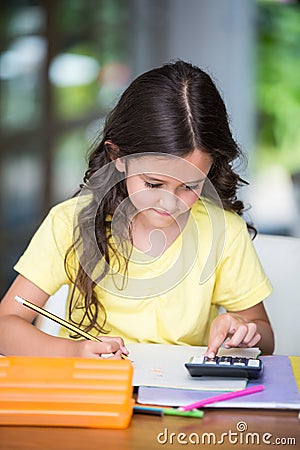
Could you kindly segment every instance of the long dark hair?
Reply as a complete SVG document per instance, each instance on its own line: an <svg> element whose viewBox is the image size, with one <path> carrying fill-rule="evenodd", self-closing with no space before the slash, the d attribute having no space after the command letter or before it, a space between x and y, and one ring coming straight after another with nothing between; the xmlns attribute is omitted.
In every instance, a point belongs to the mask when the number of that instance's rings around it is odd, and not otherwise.
<svg viewBox="0 0 300 450"><path fill-rule="evenodd" d="M84 314L78 326L84 326L87 332L93 328L101 333L105 332L106 313L101 301L95 296L94 287L107 275L112 257L118 260L121 268L121 261L110 241L111 233L111 218L119 205L128 195L124 179L117 180L108 191L107 184L111 177L118 177L117 171L111 162L114 157L121 157L149 152L157 152L179 156L185 156L197 148L209 154L213 162L208 176L218 195L224 209L242 215L244 208L243 202L237 198L237 191L240 186L247 183L234 171L232 164L243 155L232 136L224 103L211 77L199 68L183 61L177 61L146 72L135 79L125 91L115 107L107 117L100 141L90 154L88 168L84 177L84 181L76 195L90 189L91 201L80 212L73 245L68 251L65 260L66 270L73 284L73 288L69 309L70 319L75 308L81 307ZM68 259L73 257L80 245L81 256L78 270L75 277L71 277L68 267ZM91 277L92 271L99 265L99 254L102 258L103 263L96 277ZM76 288L85 300L81 305L76 304ZM91 183L98 173L106 165L107 171L102 170L96 184ZM86 265L81 261L88 261L88 271ZM123 215L124 223L126 223L126 214Z"/></svg>

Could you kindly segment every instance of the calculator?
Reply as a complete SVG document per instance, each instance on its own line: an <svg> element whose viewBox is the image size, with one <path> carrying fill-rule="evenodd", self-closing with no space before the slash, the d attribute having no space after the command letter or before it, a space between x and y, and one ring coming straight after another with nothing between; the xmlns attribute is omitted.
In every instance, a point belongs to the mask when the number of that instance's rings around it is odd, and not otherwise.
<svg viewBox="0 0 300 450"><path fill-rule="evenodd" d="M194 356L185 366L192 377L210 376L229 377L235 377L253 379L257 378L263 373L263 362L258 358L250 358L230 356L217 356L213 358L210 358L206 356Z"/></svg>

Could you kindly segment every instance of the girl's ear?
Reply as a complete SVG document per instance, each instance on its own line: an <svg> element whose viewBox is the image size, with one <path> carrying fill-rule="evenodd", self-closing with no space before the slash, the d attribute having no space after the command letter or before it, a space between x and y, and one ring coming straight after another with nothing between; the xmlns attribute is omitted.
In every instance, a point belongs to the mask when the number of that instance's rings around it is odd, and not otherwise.
<svg viewBox="0 0 300 450"><path fill-rule="evenodd" d="M107 140L104 143L106 150L108 150L110 159L113 161L117 158L119 153L119 149L117 145L113 144L111 141Z"/></svg>
<svg viewBox="0 0 300 450"><path fill-rule="evenodd" d="M125 172L126 169L124 160L122 158L118 157L119 151L119 150L118 146L114 144L110 141L105 141L106 148L107 147L108 147L110 151L110 158L115 164L116 169L120 172Z"/></svg>
<svg viewBox="0 0 300 450"><path fill-rule="evenodd" d="M125 172L126 170L125 163L123 159L124 158L118 158L114 160L115 165L116 169L120 172Z"/></svg>

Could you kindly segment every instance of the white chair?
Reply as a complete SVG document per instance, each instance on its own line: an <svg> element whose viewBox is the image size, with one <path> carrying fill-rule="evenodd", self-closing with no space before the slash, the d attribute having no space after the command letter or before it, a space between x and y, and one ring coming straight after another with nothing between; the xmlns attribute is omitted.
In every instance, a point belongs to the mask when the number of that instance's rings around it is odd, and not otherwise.
<svg viewBox="0 0 300 450"><path fill-rule="evenodd" d="M44 308L60 318L65 319L66 315L66 306L69 289L69 285L63 285L57 292L48 299ZM46 333L54 336L58 336L61 325L39 314L35 321L35 325L40 329Z"/></svg>
<svg viewBox="0 0 300 450"><path fill-rule="evenodd" d="M254 245L263 266L273 286L273 293L264 303L274 330L275 338L275 354L290 355L295 355L300 356L300 239L291 237L259 234L254 240Z"/></svg>

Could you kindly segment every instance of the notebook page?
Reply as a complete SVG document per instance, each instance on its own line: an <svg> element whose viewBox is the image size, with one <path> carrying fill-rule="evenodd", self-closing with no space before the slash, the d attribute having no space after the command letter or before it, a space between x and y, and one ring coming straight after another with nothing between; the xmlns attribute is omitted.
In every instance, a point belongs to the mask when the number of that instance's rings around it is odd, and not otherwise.
<svg viewBox="0 0 300 450"><path fill-rule="evenodd" d="M184 365L187 362L194 356L202 356L205 352L207 347L193 346L185 346L162 344L129 344L127 346L130 353L129 356L132 361L134 366L133 385L138 386L160 387L199 390L232 391L244 388L247 383L247 379L214 377L208 377L194 378L190 376ZM255 358L261 351L257 348L228 349L222 348L217 355L223 356L230 355L230 356L253 357Z"/></svg>

